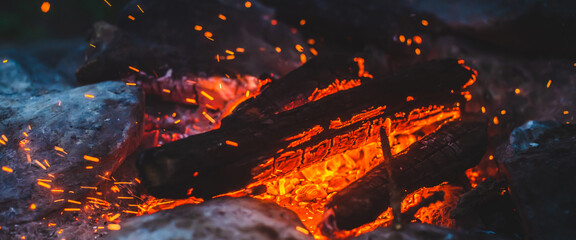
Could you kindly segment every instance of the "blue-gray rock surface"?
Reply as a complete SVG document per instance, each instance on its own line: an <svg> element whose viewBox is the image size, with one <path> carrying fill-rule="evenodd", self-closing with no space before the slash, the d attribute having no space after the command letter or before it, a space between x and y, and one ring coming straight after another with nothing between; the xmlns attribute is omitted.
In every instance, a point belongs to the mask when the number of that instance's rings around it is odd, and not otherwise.
<svg viewBox="0 0 576 240"><path fill-rule="evenodd" d="M104 179L96 175L105 177L121 164L125 157L139 145L142 135L143 97L139 88L125 85L119 82L103 82L66 91L34 97L24 101L20 98L0 97L0 165L4 171L0 171L0 226L37 220L51 213L60 211L63 207L78 208L82 205L71 204L66 200L78 200L90 190L80 186L95 186ZM92 169L85 168L93 165Z"/></svg>

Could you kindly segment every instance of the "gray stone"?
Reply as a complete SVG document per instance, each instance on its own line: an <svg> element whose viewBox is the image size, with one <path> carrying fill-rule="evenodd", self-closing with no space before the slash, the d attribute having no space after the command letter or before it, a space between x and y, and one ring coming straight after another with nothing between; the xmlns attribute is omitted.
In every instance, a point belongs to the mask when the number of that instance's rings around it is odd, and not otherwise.
<svg viewBox="0 0 576 240"><path fill-rule="evenodd" d="M274 239L281 240L315 239L308 232L296 214L271 202L248 198L219 198L197 205L185 205L172 209L130 219L121 223L121 230L108 235L105 239L112 240L137 240L141 239L158 240L211 239L215 240L222 239L270 240Z"/></svg>
<svg viewBox="0 0 576 240"><path fill-rule="evenodd" d="M575 220L576 214L576 176L573 172L576 168L576 147L576 126L551 122L530 122L525 125L514 130L505 152L502 157L497 158L508 180L510 192L523 223L526 239L565 239L570 236L576 236Z"/></svg>
<svg viewBox="0 0 576 240"><path fill-rule="evenodd" d="M19 50L5 50L0 52L0 95L17 95L21 97L26 97L65 90L72 88L72 82L60 75L57 71L47 67L33 57Z"/></svg>
<svg viewBox="0 0 576 240"><path fill-rule="evenodd" d="M104 82L99 84L85 86L67 91L31 98L25 101L18 98L0 98L0 164L4 169L0 173L0 226L37 220L64 207L78 208L82 205L71 204L66 200L78 200L90 190L80 186L95 186L113 171L138 145L142 136L143 98L140 89L117 82ZM93 159L84 156L99 158L98 163ZM31 210L31 204L35 204L36 208ZM93 166L93 169L86 169L86 166ZM65 190L60 192L52 190Z"/></svg>

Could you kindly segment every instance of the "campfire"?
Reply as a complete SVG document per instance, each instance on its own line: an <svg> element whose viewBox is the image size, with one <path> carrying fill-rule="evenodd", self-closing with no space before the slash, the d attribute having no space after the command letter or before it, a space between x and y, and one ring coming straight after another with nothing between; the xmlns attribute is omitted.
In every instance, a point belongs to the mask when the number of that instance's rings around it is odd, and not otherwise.
<svg viewBox="0 0 576 240"><path fill-rule="evenodd" d="M78 86L59 80L37 83L23 77L0 93L0 142L1 175L0 238L23 239L120 239L127 236L146 236L169 239L192 234L198 238L238 239L346 239L401 234L420 237L432 232L461 239L515 239L540 235L527 230L532 223L523 197L531 195L522 188L535 180L519 177L517 160L541 159L539 153L552 154L548 149L571 145L571 123L530 122L516 129L527 120L545 118L495 106L495 102L521 107L537 105L536 100L517 101L517 97L550 89L553 80L549 79L544 84L519 86L504 94L496 74L488 65L505 61L482 52L451 30L483 39L454 24L439 12L416 11L418 5L402 4L378 17L374 9L392 9L389 2L371 10L367 20L354 13L359 22L341 22L341 2L325 5L315 2L301 15L294 12L298 3L261 1L175 2L129 3L120 14L128 18L115 23L95 22L74 73ZM27 58L4 53L3 70L22 74ZM384 29L368 22L394 22ZM50 3L42 4L42 13L51 14ZM550 96L556 106L565 100ZM570 110L562 110L562 118L570 114ZM363 8L352 3L351 10Z"/></svg>

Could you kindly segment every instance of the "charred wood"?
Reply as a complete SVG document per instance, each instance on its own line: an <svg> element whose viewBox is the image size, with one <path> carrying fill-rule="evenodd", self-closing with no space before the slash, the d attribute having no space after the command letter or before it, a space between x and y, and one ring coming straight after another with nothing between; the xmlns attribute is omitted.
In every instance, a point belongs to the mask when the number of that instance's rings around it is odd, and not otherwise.
<svg viewBox="0 0 576 240"><path fill-rule="evenodd" d="M430 117L444 121L458 116L443 113L454 110L457 102L463 100L459 90L468 83L473 76L473 72L462 66L455 60L441 60L427 62L404 69L387 78L334 94L291 110L262 118L257 121L242 121L232 115L222 121L222 128L183 139L144 152L137 164L140 175L149 192L157 197L174 198L185 198L191 191L194 196L205 198L241 189L254 182L271 178L321 161L326 157L379 140L379 128L387 121L391 127L407 122ZM423 109L431 113L420 114L414 109ZM411 101L407 101L407 97L411 97Z"/></svg>
<svg viewBox="0 0 576 240"><path fill-rule="evenodd" d="M374 168L365 175L334 195L330 202L326 205L325 220L322 227L324 232L328 234L338 230L349 230L360 226L366 223L373 221L390 206L390 180L387 167L391 166L398 190L405 196L421 187L430 187L457 177L467 169L477 164L485 153L487 141L487 125L479 122L465 122L460 121L448 123L437 131L421 139L393 158L390 163L384 162Z"/></svg>

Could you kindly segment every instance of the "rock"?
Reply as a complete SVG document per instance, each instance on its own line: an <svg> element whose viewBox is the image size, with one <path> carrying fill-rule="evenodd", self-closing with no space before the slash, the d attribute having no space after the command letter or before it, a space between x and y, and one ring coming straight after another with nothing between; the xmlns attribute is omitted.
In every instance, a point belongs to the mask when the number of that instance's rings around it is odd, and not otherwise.
<svg viewBox="0 0 576 240"><path fill-rule="evenodd" d="M355 240L449 240L490 240L505 239L492 234L494 233L476 232L465 232L432 225L424 224L413 223L402 226L404 227L400 230L395 230L391 228L379 228L371 232L365 233L353 239Z"/></svg>
<svg viewBox="0 0 576 240"><path fill-rule="evenodd" d="M253 0L250 8L245 8L245 0L192 1L178 0L168 2L159 0L142 2L134 0L127 4L121 15L118 26L98 22L94 27L89 41L96 48L88 48L86 53L87 59L85 64L78 69L77 76L78 81L83 84L106 80L115 80L136 73L129 66L136 68L141 72L162 77L171 68L176 79L192 74L203 76L225 75L234 76L238 74L257 76L267 73L283 75L298 67L301 63L301 53L308 57L313 56L308 52L300 53L295 46L300 45L306 50L306 44L299 34L284 24L273 21L274 11ZM137 3L144 13L136 7ZM136 20L129 20L130 15Z"/></svg>
<svg viewBox="0 0 576 240"><path fill-rule="evenodd" d="M4 50L0 52L0 95L17 95L20 97L27 97L65 90L72 88L72 84L67 79L63 77L56 71L47 67L31 56L21 51L13 50Z"/></svg>
<svg viewBox="0 0 576 240"><path fill-rule="evenodd" d="M147 239L153 240L198 239L241 239L260 240L275 239L280 240L315 239L306 229L295 213L270 202L249 198L218 198L198 205L183 205L170 210L163 211L148 215L133 218L121 223L121 230L108 235L105 239L112 240Z"/></svg>
<svg viewBox="0 0 576 240"><path fill-rule="evenodd" d="M529 122L523 126L514 130L510 138L510 142L502 157L497 158L508 180L510 192L518 210L524 226L526 239L563 239L569 236L576 236L576 230L573 225L576 217L576 191L574 187L576 183L576 176L573 172L576 168L576 147L576 126L567 124L561 124L553 122Z"/></svg>
<svg viewBox="0 0 576 240"><path fill-rule="evenodd" d="M2 169L0 173L0 226L26 222L40 219L48 214L65 208L77 208L81 207L66 200L78 200L90 190L81 186L95 186L107 176L139 145L142 134L143 106L143 97L139 89L117 82L104 82L99 84L86 86L63 92L34 97L24 101L16 98L0 98L0 158ZM93 165L93 169L85 168Z"/></svg>
<svg viewBox="0 0 576 240"><path fill-rule="evenodd" d="M522 233L522 229L517 212L507 190L507 182L504 180L496 180L492 178L488 178L473 189L466 193L462 194L455 209L450 212L450 217L455 219L455 225L458 229L462 229L482 231L491 231L510 238L511 239L521 239Z"/></svg>

